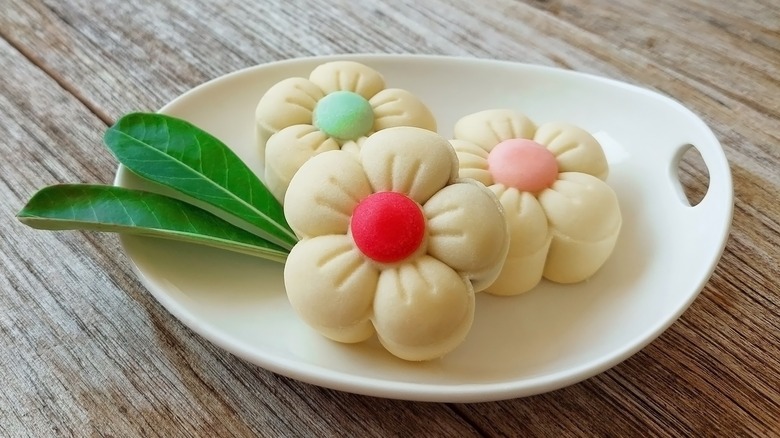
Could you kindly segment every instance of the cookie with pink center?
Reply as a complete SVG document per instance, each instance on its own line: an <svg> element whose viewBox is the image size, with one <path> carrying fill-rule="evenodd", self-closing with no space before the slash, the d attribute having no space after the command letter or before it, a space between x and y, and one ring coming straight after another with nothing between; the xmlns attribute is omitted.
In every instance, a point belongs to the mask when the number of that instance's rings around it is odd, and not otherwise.
<svg viewBox="0 0 780 438"><path fill-rule="evenodd" d="M336 149L319 154L303 164L290 183L284 208L289 223L301 240L292 250L285 264L285 285L291 305L305 322L330 339L350 343L363 341L375 335L389 352L401 358L414 361L436 359L457 347L469 332L474 316L474 293L489 286L498 275L509 246L508 230L501 205L493 192L475 181L458 179L457 155L449 142L434 132L412 127L396 127L380 131L367 138L358 154Z"/></svg>
<svg viewBox="0 0 780 438"><path fill-rule="evenodd" d="M290 180L304 162L315 155L326 151L342 149L356 153L365 139L373 133L390 127L411 126L436 131L436 122L430 110L411 92L396 88L385 88L385 81L380 73L365 65L350 61L334 61L317 66L307 78L288 78L277 83L264 94L256 108L255 117L258 146L265 161L265 182L276 198L282 202Z"/></svg>
<svg viewBox="0 0 780 438"><path fill-rule="evenodd" d="M532 289L544 278L558 283L576 283L591 277L602 267L614 249L623 222L617 197L605 180L608 173L607 160L599 143L585 130L566 123L545 123L538 127L524 115L516 111L498 109L484 111L465 116L456 123L453 144L459 158L460 176L476 179L484 184L496 194L504 208L510 228L510 250L499 278L485 291L498 295L516 295Z"/></svg>

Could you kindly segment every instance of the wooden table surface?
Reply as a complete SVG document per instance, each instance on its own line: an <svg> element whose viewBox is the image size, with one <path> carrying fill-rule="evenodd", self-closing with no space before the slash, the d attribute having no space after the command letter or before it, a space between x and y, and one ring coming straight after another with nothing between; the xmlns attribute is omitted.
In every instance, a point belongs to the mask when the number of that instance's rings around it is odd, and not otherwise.
<svg viewBox="0 0 780 438"><path fill-rule="evenodd" d="M1 233L0 249L0 436L582 436L780 436L780 133L780 4L775 0L608 0L378 1L172 1L0 0L0 146ZM41 232L24 227L13 216L39 187L62 182L112 182L117 163L101 145L102 132L122 114L138 110L153 111L194 86L243 67L301 56L370 52L456 55L534 63L598 74L635 84L675 97L709 124L723 145L733 172L735 203L732 232L719 265L695 302L669 330L633 357L594 378L554 392L520 399L474 404L423 403L374 398L325 389L286 378L234 357L190 331L152 298L133 273L115 235L77 232ZM701 196L707 181L706 167L692 155L684 161L682 180L694 196Z"/></svg>

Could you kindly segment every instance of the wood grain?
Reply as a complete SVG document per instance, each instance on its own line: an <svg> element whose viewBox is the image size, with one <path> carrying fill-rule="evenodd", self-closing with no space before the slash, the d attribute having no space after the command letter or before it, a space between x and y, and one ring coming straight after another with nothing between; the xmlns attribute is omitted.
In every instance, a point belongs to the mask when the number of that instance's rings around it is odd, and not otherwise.
<svg viewBox="0 0 780 438"><path fill-rule="evenodd" d="M2 216L0 295L0 436L776 436L780 435L780 205L780 9L774 0L608 1L541 0L529 1L367 1L211 2L204 0L161 2L0 0L0 63L5 77L0 82L0 185ZM222 351L185 328L150 297L136 279L114 236L78 233L41 233L24 228L12 216L36 189L57 182L110 182L117 164L99 145L104 128L121 115L132 110L154 110L197 84L253 64L301 56L366 52L446 54L520 61L573 69L623 80L670 95L700 115L720 138L732 166L736 199L732 233L720 264L697 300L673 326L656 341L620 365L580 384L535 397L482 404L415 403L359 396L315 387L270 373ZM680 177L695 199L706 191L707 167L693 154L685 158Z"/></svg>

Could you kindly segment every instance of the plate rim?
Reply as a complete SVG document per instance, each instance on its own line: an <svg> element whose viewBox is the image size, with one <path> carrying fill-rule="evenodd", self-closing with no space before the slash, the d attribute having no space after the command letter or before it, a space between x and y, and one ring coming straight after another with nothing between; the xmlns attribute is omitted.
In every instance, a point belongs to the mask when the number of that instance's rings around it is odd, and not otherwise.
<svg viewBox="0 0 780 438"><path fill-rule="evenodd" d="M728 210L722 217L719 251L710 254L705 276L695 282L695 290L667 317L648 327L620 348L573 368L524 379L483 383L468 383L459 385L411 382L351 375L345 372L300 361L295 362L250 347L244 342L227 336L211 323L205 324L171 296L155 286L148 278L128 252L126 240L139 237L120 235L120 245L136 276L157 301L173 316L192 331L225 351L272 372L314 385L358 394L404 400L461 403L493 401L534 395L559 389L582 381L608 370L641 350L677 321L697 297L711 277L721 257L728 238L733 212L733 190L730 169L722 146L710 129L696 114L676 100L656 91L597 75L547 66L510 61L458 56L407 54L373 54L367 53L298 57L245 67L209 80L184 92L160 108L158 112L168 114L182 101L211 87L269 68L293 67L297 64L320 63L337 60L351 60L359 62L413 60L417 62L447 62L492 65L567 76L572 75L659 98L687 112L700 123L718 147L718 166L725 164L725 174L721 168L717 169L729 195L725 202ZM125 168L119 164L114 181L114 185L120 185ZM712 164L708 163L711 185L713 172Z"/></svg>

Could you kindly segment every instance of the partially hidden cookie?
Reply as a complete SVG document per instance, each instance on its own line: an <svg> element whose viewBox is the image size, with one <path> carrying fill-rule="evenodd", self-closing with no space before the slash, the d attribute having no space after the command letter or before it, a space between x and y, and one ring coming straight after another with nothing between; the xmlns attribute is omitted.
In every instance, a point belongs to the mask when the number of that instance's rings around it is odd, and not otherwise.
<svg viewBox="0 0 780 438"><path fill-rule="evenodd" d="M455 124L453 145L459 158L460 176L479 180L496 194L504 208L510 229L510 250L500 276L486 291L498 295L516 295L534 288L543 278L560 283L576 283L587 279L599 270L613 251L621 228L622 218L617 196L607 183L608 165L602 147L591 134L571 124L555 122L537 126L523 114L512 110L498 109L482 111L464 117Z"/></svg>
<svg viewBox="0 0 780 438"><path fill-rule="evenodd" d="M382 130L370 136L357 154L337 149L321 153L305 162L290 183L284 207L288 222L301 240L292 250L285 265L284 277L287 294L293 308L306 323L328 338L345 343L361 342L376 334L382 345L395 356L412 361L435 359L451 351L463 341L473 322L476 291L482 290L496 279L508 250L508 230L501 205L493 192L475 181L458 179L457 155L448 141L434 132L412 127L397 127Z"/></svg>
<svg viewBox="0 0 780 438"><path fill-rule="evenodd" d="M335 61L318 65L307 78L295 77L285 79L272 86L261 98L256 108L255 116L257 141L265 160L265 183L277 199L282 203L290 180L304 162L315 155L327 151L340 149L356 153L365 139L372 134L390 127L409 126L436 131L435 117L422 101L409 91L396 88L385 88L385 81L381 74L368 66L353 61Z"/></svg>

